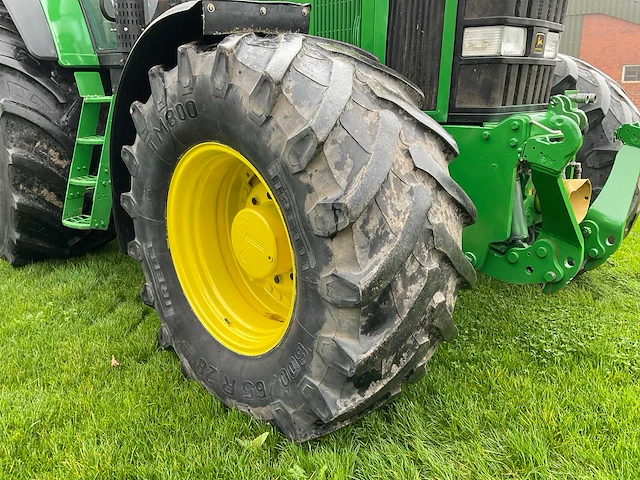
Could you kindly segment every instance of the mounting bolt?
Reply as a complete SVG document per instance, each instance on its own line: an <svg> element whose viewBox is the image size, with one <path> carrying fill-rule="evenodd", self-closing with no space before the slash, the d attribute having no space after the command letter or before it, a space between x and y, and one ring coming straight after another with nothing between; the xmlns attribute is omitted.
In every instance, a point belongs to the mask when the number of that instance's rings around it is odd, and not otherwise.
<svg viewBox="0 0 640 480"><path fill-rule="evenodd" d="M592 235L592 230L589 226L585 226L582 228L582 232L584 237L588 237Z"/></svg>
<svg viewBox="0 0 640 480"><path fill-rule="evenodd" d="M507 259L510 263L514 264L517 263L519 259L519 255L517 252L513 251L512 251L507 255Z"/></svg>
<svg viewBox="0 0 640 480"><path fill-rule="evenodd" d="M599 251L597 250L599 249L593 248L589 250L588 255L589 257L593 259L598 257Z"/></svg>
<svg viewBox="0 0 640 480"><path fill-rule="evenodd" d="M260 10L260 14L264 16L265 15L267 14L267 10L266 7L261 7Z"/></svg>
<svg viewBox="0 0 640 480"><path fill-rule="evenodd" d="M519 122L514 121L511 125L512 130L516 131L519 130L520 126Z"/></svg>
<svg viewBox="0 0 640 480"><path fill-rule="evenodd" d="M489 140L491 136L490 132L488 131L484 131L482 134L482 138L485 140Z"/></svg>
<svg viewBox="0 0 640 480"><path fill-rule="evenodd" d="M209 3L207 6L207 9L209 13L211 13L215 12L215 5L213 3Z"/></svg>
<svg viewBox="0 0 640 480"><path fill-rule="evenodd" d="M302 15L306 17L309 15L309 11L308 7L304 7L302 10Z"/></svg>
<svg viewBox="0 0 640 480"><path fill-rule="evenodd" d="M548 252L546 248L542 246L537 249L536 253L539 258L544 258L547 256Z"/></svg>
<svg viewBox="0 0 640 480"><path fill-rule="evenodd" d="M546 273L545 272L544 278L546 282L552 282L556 280L557 276L555 272L551 271L550 271Z"/></svg>
<svg viewBox="0 0 640 480"><path fill-rule="evenodd" d="M519 142L517 138L512 138L509 143L511 147L517 147Z"/></svg>

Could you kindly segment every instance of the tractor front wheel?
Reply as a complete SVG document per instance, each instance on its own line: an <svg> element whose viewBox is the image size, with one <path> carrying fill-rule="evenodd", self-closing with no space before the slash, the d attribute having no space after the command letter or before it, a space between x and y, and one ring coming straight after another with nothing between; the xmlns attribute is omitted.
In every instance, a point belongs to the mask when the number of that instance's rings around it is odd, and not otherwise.
<svg viewBox="0 0 640 480"><path fill-rule="evenodd" d="M461 249L462 230L473 216L474 206L448 175L447 164L455 156L455 142L414 104L411 86L372 62L371 58L341 44L295 34L275 36L234 35L214 47L191 43L179 49L176 69L153 68L149 74L152 94L146 104L134 103L131 110L138 136L133 146L123 148L122 156L132 175L132 191L122 196L122 205L134 220L136 239L129 244L129 253L142 263L147 282L142 291L143 300L155 306L163 324L159 336L162 346L172 346L182 361L183 371L227 404L254 417L275 422L289 438L303 442L347 424L397 394L443 340L452 338L456 330L451 317L460 284L473 281L476 275Z"/></svg>

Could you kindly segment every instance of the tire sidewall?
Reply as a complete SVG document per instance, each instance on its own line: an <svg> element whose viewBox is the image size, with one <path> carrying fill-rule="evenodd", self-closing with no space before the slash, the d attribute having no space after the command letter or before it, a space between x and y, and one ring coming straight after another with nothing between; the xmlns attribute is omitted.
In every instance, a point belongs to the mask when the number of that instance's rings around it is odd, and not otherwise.
<svg viewBox="0 0 640 480"><path fill-rule="evenodd" d="M271 122L259 126L250 119L245 107L246 95L232 86L224 99L211 96L207 82L198 77L193 91L182 92L179 84L168 86L166 107L162 109L152 108L147 114L147 135L141 135L149 161L141 162L139 174L133 179L133 190L140 189L146 193L136 227L142 247L147 278L152 279L156 308L169 330L176 351L202 384L228 404L261 407L271 404L274 399L290 399L293 404L299 403L297 385L310 366L316 332L326 323L325 307L319 293L319 265L326 265L330 259L321 241L313 234L303 209L309 187L292 175L281 160L284 145ZM255 357L239 355L220 344L200 322L184 295L173 264L167 241L166 206L171 177L180 158L192 147L203 142L218 142L233 148L249 159L268 184L283 213L295 254L296 274L296 301L288 330L278 345L268 353ZM183 110L192 114L183 115Z"/></svg>

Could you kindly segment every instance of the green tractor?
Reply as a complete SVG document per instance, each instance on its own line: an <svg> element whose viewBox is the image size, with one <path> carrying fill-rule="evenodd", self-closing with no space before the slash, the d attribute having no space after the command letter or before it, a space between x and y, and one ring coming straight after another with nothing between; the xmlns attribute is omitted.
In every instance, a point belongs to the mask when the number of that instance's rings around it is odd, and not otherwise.
<svg viewBox="0 0 640 480"><path fill-rule="evenodd" d="M420 379L439 344L456 336L452 315L459 290L474 283L477 271L512 284L539 284L549 293L558 291L578 275L601 265L617 250L635 222L639 210L640 114L617 84L601 72L576 59L557 55L568 0L314 0L309 3L214 0L5 0L0 5L0 254L13 265L80 254L118 237L122 251L141 262L146 279L141 300L157 309L161 322L159 345L176 350L184 373L227 404L255 418L275 423L291 439L303 442L346 425L397 395L403 385Z"/></svg>

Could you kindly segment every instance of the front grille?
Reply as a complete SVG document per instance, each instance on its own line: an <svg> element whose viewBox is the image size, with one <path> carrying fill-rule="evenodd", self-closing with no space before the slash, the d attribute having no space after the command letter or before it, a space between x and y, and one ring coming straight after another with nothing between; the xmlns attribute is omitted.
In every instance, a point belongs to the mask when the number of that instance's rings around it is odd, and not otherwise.
<svg viewBox="0 0 640 480"><path fill-rule="evenodd" d="M506 88L504 93L502 105L506 106L536 104L546 103L550 96L552 85L553 72L556 66L540 65L508 65Z"/></svg>
<svg viewBox="0 0 640 480"><path fill-rule="evenodd" d="M551 65L521 64L463 64L459 69L455 107L460 108L491 108L543 104L548 102L551 93L553 74L555 66Z"/></svg>
<svg viewBox="0 0 640 480"><path fill-rule="evenodd" d="M570 0L518 0L516 3L518 8L516 14L516 16L527 18L532 18L549 21L556 23L561 23L565 17L569 1Z"/></svg>
<svg viewBox="0 0 640 480"><path fill-rule="evenodd" d="M314 6L313 27L316 35L321 37L328 38L352 44L361 47L360 27L362 16L362 0L316 0Z"/></svg>
<svg viewBox="0 0 640 480"><path fill-rule="evenodd" d="M389 7L389 16L387 52L387 65L402 74L421 88L425 94L425 101L422 107L426 110L432 110L436 108L444 24L444 18L445 0L390 0Z"/></svg>
<svg viewBox="0 0 640 480"><path fill-rule="evenodd" d="M465 18L469 19L473 19L493 17L515 17L536 19L558 23L562 23L567 11L569 0L511 0L507 1L501 0L467 0L465 11Z"/></svg>
<svg viewBox="0 0 640 480"><path fill-rule="evenodd" d="M555 65L555 61L547 59L533 50L533 43L537 34L561 31L569 0L460 0L460 4L453 88L450 107L452 113L463 121L471 119L480 121L506 115L522 109L536 109L547 103L550 99ZM474 26L491 25L509 24L528 28L528 40L529 44L527 56L516 58L461 58L461 45L464 28Z"/></svg>

